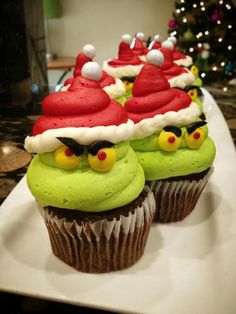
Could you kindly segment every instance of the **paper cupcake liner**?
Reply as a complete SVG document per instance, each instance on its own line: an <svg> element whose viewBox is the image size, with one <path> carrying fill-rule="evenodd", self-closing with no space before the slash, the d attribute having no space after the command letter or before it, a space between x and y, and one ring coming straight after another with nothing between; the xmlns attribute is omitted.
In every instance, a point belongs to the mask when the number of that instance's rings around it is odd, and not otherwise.
<svg viewBox="0 0 236 314"><path fill-rule="evenodd" d="M210 168L208 172L205 175L205 176L198 180L191 180L187 179L183 180L170 181L166 180L162 180L152 181L148 183L149 187L153 191L156 202L156 210L153 221L155 222L166 223L181 221L190 214L193 210L201 194L213 171L213 168Z"/></svg>
<svg viewBox="0 0 236 314"><path fill-rule="evenodd" d="M147 194L141 206L131 211L127 212L127 216L121 215L119 218L115 217L112 219L102 219L91 222L86 220L74 221L67 221L65 217L60 219L46 208L44 210L44 219L48 232L53 253L60 259L67 264L73 267L79 271L93 273L99 273L120 270L128 267L135 263L143 254L155 211L155 200L153 194L148 187L145 187Z"/></svg>

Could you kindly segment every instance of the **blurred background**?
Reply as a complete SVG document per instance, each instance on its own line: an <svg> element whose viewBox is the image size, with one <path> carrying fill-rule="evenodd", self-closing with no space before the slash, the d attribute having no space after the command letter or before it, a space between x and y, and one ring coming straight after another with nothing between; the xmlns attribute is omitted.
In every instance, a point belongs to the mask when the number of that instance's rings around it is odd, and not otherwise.
<svg viewBox="0 0 236 314"><path fill-rule="evenodd" d="M96 49L96 56L94 60L102 65L103 61L117 56L119 43L123 34L127 33L133 36L138 32L143 32L146 44L150 42L154 35L159 34L164 41L169 35L176 36L178 49L188 55L192 56L195 64L199 69L199 74L203 81L203 85L214 97L226 120L236 145L236 81L235 55L236 43L236 0L207 0L203 1L189 0L73 0L1 0L0 5L0 99L0 201L2 202L25 174L32 156L24 150L24 138L31 133L32 124L41 113L41 102L44 97L71 76L77 55L82 49L84 45L89 43L94 45ZM106 313L101 311L75 307L43 301L0 293L0 313L19 313L32 312L45 313L59 309L67 313Z"/></svg>

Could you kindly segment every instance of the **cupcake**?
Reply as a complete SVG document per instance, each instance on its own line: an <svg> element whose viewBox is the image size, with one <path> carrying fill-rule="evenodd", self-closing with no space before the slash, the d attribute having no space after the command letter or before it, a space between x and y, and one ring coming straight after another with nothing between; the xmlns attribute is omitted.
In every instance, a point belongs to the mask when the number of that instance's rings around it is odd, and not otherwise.
<svg viewBox="0 0 236 314"><path fill-rule="evenodd" d="M172 42L174 46L173 49L173 59L174 63L175 63L180 66L186 67L186 68L190 67L193 63L192 58L189 56L184 54L178 50L176 49L177 39L174 37L172 36L167 39L167 40Z"/></svg>
<svg viewBox="0 0 236 314"><path fill-rule="evenodd" d="M193 83L195 79L193 73L186 68L184 68L174 63L173 58L173 52L174 46L172 42L167 40L167 41L162 42L162 46L159 50L161 51L164 56L164 61L161 67L166 79L167 79L171 86L172 87L184 88L187 86L191 86Z"/></svg>
<svg viewBox="0 0 236 314"><path fill-rule="evenodd" d="M27 171L27 181L29 189L37 201L47 228L53 253L61 260L79 271L93 273L107 272L126 268L134 264L143 254L155 209L155 200L149 188L144 186L145 182L143 171L133 150L130 146L128 140L134 134L133 121L128 120L126 110L107 95L101 88L99 82L102 75L102 70L96 62L88 62L83 67L75 90L49 94L42 102L43 115L36 121L33 127L33 135L25 139L25 148L30 152L36 154Z"/></svg>
<svg viewBox="0 0 236 314"><path fill-rule="evenodd" d="M64 85L61 89L61 91L67 91L70 86L75 81L76 81L75 78L81 75L81 70L84 64L92 61L96 54L96 51L94 46L90 44L88 44L83 47L82 52L77 55L75 68L74 69L72 78L68 78L64 83ZM125 88L121 80L117 78L115 78L108 74L104 71L102 71L102 76L99 82L100 85L104 90L110 97L110 98L115 99L122 96L125 92Z"/></svg>
<svg viewBox="0 0 236 314"><path fill-rule="evenodd" d="M138 32L134 38L132 44L131 43L131 48L134 54L138 56L140 59L145 61L145 55L147 54L148 50L144 43L144 34L142 32Z"/></svg>
<svg viewBox="0 0 236 314"><path fill-rule="evenodd" d="M154 219L157 222L173 222L181 220L191 213L195 206L203 189L207 182L212 172L212 166L215 155L215 146L208 134L208 130L206 122L200 118L201 112L198 105L182 90L171 88L168 82L162 72L161 67L164 62L164 56L159 50L152 50L147 55L147 61L134 83L133 90L133 96L125 102L125 107L128 113L129 119L133 120L135 124L135 132L131 145L136 152L140 163L144 170L146 182L154 193L156 201L156 206L157 210Z"/></svg>
<svg viewBox="0 0 236 314"><path fill-rule="evenodd" d="M182 66L188 68L190 68L190 70L193 74L195 79L194 80L192 84L193 86L200 87L202 86L202 81L200 77L199 78L199 73L198 68L194 65L191 57L182 53L178 50L176 48L177 39L174 37L170 37L166 40L168 40L172 42L174 46L172 56L173 54L173 60L177 65Z"/></svg>
<svg viewBox="0 0 236 314"><path fill-rule="evenodd" d="M130 46L132 39L131 35L127 34L122 35L122 40L119 46L118 57L104 61L103 66L103 70L112 76L121 79L125 87L126 91L123 96L117 99L121 104L132 95L132 89L133 83L135 79L140 71L144 63L137 55L135 55Z"/></svg>

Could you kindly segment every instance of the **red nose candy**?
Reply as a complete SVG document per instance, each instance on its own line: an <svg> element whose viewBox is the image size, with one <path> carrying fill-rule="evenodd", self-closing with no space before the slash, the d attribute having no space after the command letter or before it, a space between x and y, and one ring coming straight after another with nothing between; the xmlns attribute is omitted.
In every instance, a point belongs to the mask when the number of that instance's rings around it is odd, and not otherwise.
<svg viewBox="0 0 236 314"><path fill-rule="evenodd" d="M199 139L200 137L201 136L199 132L195 132L193 136L195 139Z"/></svg>
<svg viewBox="0 0 236 314"><path fill-rule="evenodd" d="M74 154L72 150L68 147L65 149L65 155L69 157L73 155Z"/></svg>
<svg viewBox="0 0 236 314"><path fill-rule="evenodd" d="M104 160L105 159L107 155L106 152L102 151L99 151L97 155L98 159L100 160Z"/></svg>
<svg viewBox="0 0 236 314"><path fill-rule="evenodd" d="M174 136L170 136L168 139L169 144L170 143L174 143L175 141L175 137Z"/></svg>

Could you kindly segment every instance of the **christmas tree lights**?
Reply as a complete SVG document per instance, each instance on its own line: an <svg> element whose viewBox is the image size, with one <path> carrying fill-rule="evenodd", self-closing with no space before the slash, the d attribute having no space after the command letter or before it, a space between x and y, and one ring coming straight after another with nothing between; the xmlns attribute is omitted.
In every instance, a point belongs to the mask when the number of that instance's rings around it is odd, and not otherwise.
<svg viewBox="0 0 236 314"><path fill-rule="evenodd" d="M196 66L198 67L202 77L209 80L219 78L230 78L235 74L236 46L236 9L233 3L229 0L206 0L201 2L194 0L181 0L175 2L175 10L173 14L173 18L169 22L169 34L172 36L176 36L178 40L178 46L185 54L189 54L195 61Z"/></svg>

